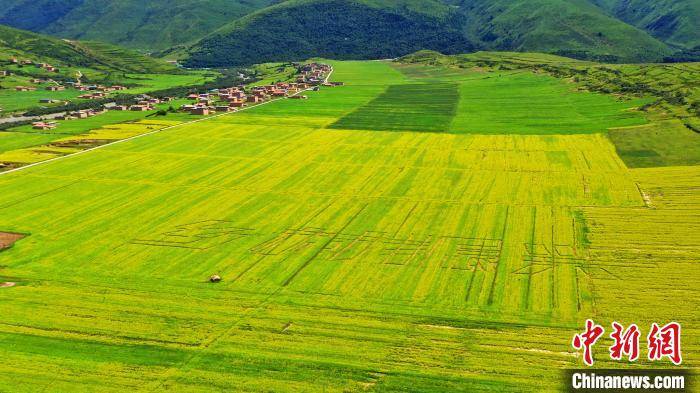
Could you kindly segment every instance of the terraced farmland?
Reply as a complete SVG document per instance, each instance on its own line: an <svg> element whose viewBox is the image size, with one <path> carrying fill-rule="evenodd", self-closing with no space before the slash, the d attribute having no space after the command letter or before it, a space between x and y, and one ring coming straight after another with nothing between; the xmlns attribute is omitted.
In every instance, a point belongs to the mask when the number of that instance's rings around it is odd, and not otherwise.
<svg viewBox="0 0 700 393"><path fill-rule="evenodd" d="M378 391L549 391L561 389L560 370L582 365L569 343L586 318L643 325L675 319L683 324L685 365L698 368L699 316L689 305L700 301L697 283L700 238L692 228L700 213L696 190L699 173L695 166L628 170L605 133L606 128L645 123L641 113L628 111L633 103L567 89L568 85L540 75L464 73L463 80L451 73L442 83L428 83L421 73L402 73L384 62L335 62L334 78L348 85L309 93L309 100L289 100L170 129L91 152L0 176L0 231L29 235L0 253L0 281L17 283L0 291L0 385L15 391L55 390L60 391ZM504 84L519 81L538 93L539 109L558 114L536 134L537 124L523 124L531 97L524 94L499 99L508 89L484 89L492 105L477 105L470 83ZM514 110L489 128L479 120L499 113L502 104ZM213 273L224 278L218 285L206 282ZM601 339L600 354L610 345Z"/></svg>

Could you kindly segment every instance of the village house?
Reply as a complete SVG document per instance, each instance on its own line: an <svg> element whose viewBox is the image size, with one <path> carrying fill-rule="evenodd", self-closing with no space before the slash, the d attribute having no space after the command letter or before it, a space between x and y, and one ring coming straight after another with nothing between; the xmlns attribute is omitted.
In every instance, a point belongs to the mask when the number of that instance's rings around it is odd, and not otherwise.
<svg viewBox="0 0 700 393"><path fill-rule="evenodd" d="M233 101L229 103L229 105L230 107L239 108L246 106L246 103L242 101Z"/></svg>
<svg viewBox="0 0 700 393"><path fill-rule="evenodd" d="M120 91L127 90L127 87L119 85L114 85L116 86L112 86L111 88L116 91Z"/></svg>
<svg viewBox="0 0 700 393"><path fill-rule="evenodd" d="M16 85L15 90L19 92L34 91L37 89L33 87L21 86L17 86Z"/></svg>
<svg viewBox="0 0 700 393"><path fill-rule="evenodd" d="M90 114L86 111L74 111L76 112L71 112L69 115L75 118L80 119L84 119L90 117Z"/></svg>
<svg viewBox="0 0 700 393"><path fill-rule="evenodd" d="M252 96L257 98L255 98L248 102L263 102L269 99L270 98L268 95L262 94L256 94Z"/></svg>
<svg viewBox="0 0 700 393"><path fill-rule="evenodd" d="M129 107L129 110L132 111L145 111L152 110L152 109L149 105L145 105L142 104L138 105L133 105Z"/></svg>
<svg viewBox="0 0 700 393"><path fill-rule="evenodd" d="M190 112L191 114L196 115L205 115L205 116L210 114L210 109L206 107L194 107Z"/></svg>
<svg viewBox="0 0 700 393"><path fill-rule="evenodd" d="M228 112L233 110L233 108L228 106L222 105L217 105L215 108L216 112Z"/></svg>
<svg viewBox="0 0 700 393"><path fill-rule="evenodd" d="M36 122L32 123L32 127L33 129L44 130L48 130L56 128L57 124L56 122L47 122L39 121L41 122Z"/></svg>
<svg viewBox="0 0 700 393"><path fill-rule="evenodd" d="M261 97L257 95L252 95L247 97L247 102L254 103L259 103L264 101L265 100Z"/></svg>
<svg viewBox="0 0 700 393"><path fill-rule="evenodd" d="M45 90L50 91L61 91L65 90L65 87L63 86L59 86L53 85L55 86L49 86L45 88Z"/></svg>
<svg viewBox="0 0 700 393"><path fill-rule="evenodd" d="M111 110L120 111L125 111L129 110L129 107L125 105L116 105L110 108Z"/></svg>
<svg viewBox="0 0 700 393"><path fill-rule="evenodd" d="M308 99L308 96L304 95L295 95L290 97L292 99Z"/></svg>
<svg viewBox="0 0 700 393"><path fill-rule="evenodd" d="M8 76L8 72L3 70L0 70L0 76L4 77L7 76Z"/></svg>

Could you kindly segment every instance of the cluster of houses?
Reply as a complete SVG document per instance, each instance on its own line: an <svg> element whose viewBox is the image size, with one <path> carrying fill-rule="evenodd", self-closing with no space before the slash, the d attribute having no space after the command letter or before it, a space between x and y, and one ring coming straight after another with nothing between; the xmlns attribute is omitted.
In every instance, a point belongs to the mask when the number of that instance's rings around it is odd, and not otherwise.
<svg viewBox="0 0 700 393"><path fill-rule="evenodd" d="M81 85L80 83L70 82L66 82L64 85L52 80L35 79L31 79L30 82L35 84L48 83L53 83L50 85L45 87L44 90L52 92L65 91L68 86L87 93L78 96L78 98L83 99L97 100L107 98L109 92L127 90L127 87L118 85L113 86L91 85ZM33 86L23 86L15 86L15 91L21 92L34 91L38 90L38 88ZM42 99L41 98L40 103L48 103L53 102L56 100Z"/></svg>
<svg viewBox="0 0 700 393"><path fill-rule="evenodd" d="M84 119L96 116L106 112L104 111L106 110L89 109L85 110L80 110L66 113L57 117L56 119L61 120L65 120Z"/></svg>
<svg viewBox="0 0 700 393"><path fill-rule="evenodd" d="M36 62L31 61L33 60L20 60L12 56L9 61L13 64L25 66L26 65L34 65L35 67L43 69L47 71L57 73L61 71L58 68L46 63Z"/></svg>
<svg viewBox="0 0 700 393"><path fill-rule="evenodd" d="M96 109L88 109L86 110L81 110L69 112L60 115L54 118L57 120L65 120L84 119L96 116L106 112L104 109L100 110ZM55 129L58 125L58 123L54 121L38 121L32 123L32 128L40 130L48 130Z"/></svg>
<svg viewBox="0 0 700 393"><path fill-rule="evenodd" d="M130 105L116 105L109 108L110 110L121 111L149 111L155 109L155 105L172 101L174 99L171 97L167 97L160 99L151 97L147 95L142 95L136 98L139 100L134 104Z"/></svg>
<svg viewBox="0 0 700 393"><path fill-rule="evenodd" d="M88 86L77 84L73 84L74 88L80 91L87 92L77 97L85 100L86 99L90 99L94 100L106 98L109 92L118 91L122 91L127 89L127 87L118 85L108 87L100 85L88 85Z"/></svg>
<svg viewBox="0 0 700 393"><path fill-rule="evenodd" d="M221 89L214 89L210 93L196 94L190 94L187 98L195 101L191 104L185 104L180 107L181 111L186 111L196 115L206 115L216 112L229 112L238 110L240 108L265 102L275 98L291 97L296 98L307 98L297 93L309 87L307 84L281 82L272 85L260 86L256 86L246 91L244 87L233 87Z"/></svg>
<svg viewBox="0 0 700 393"><path fill-rule="evenodd" d="M298 74L295 82L279 82L274 84L251 87L247 92L244 86L232 87L221 89L215 89L208 93L198 94L191 94L187 97L195 102L183 105L179 109L195 115L208 115L215 112L230 112L246 106L258 104L274 99L284 98L297 99L307 99L308 97L299 93L312 88L317 91L319 85L337 86L343 84L338 82L327 84L326 77L333 70L329 65L317 63L297 65Z"/></svg>

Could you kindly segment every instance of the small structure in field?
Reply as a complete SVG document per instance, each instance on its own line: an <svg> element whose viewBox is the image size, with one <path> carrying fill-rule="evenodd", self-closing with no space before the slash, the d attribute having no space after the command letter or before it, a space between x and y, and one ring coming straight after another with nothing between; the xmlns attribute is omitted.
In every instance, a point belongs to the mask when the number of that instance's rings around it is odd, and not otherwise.
<svg viewBox="0 0 700 393"><path fill-rule="evenodd" d="M210 109L207 107L194 107L190 112L191 114L196 115L203 115L205 116L210 114Z"/></svg>
<svg viewBox="0 0 700 393"><path fill-rule="evenodd" d="M215 274L210 277L209 280L212 283L219 283L221 281L221 277L220 276Z"/></svg>
<svg viewBox="0 0 700 393"><path fill-rule="evenodd" d="M36 122L32 123L32 127L33 129L42 130L48 130L55 129L57 125L57 123L53 122L47 122L39 121L41 122Z"/></svg>

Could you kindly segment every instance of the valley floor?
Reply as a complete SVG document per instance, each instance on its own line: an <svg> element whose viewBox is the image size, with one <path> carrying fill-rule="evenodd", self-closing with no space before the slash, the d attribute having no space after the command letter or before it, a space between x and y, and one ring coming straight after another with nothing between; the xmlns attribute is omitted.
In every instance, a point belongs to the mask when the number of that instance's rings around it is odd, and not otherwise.
<svg viewBox="0 0 700 393"><path fill-rule="evenodd" d="M631 108L640 105L597 94L573 92L568 85L546 76L514 72L425 73L383 62L335 62L333 78L347 85L309 93L309 100L287 100L179 127L94 151L0 176L0 231L28 234L0 254L0 280L17 284L0 290L0 391L377 391L555 391L563 389L562 369L583 367L579 354L571 348L571 340L589 317L608 328L613 320L642 327L676 320L683 325L684 366L698 367L700 278L700 195L700 167L680 166L628 169L606 134L609 127L642 127L647 121ZM616 367L607 354L607 336L595 347L597 367ZM212 273L224 278L220 284L207 282Z"/></svg>

